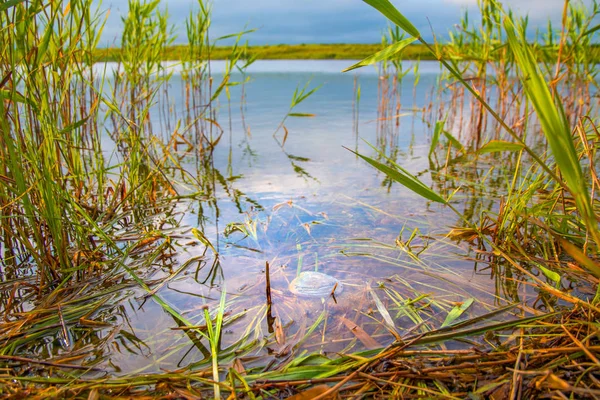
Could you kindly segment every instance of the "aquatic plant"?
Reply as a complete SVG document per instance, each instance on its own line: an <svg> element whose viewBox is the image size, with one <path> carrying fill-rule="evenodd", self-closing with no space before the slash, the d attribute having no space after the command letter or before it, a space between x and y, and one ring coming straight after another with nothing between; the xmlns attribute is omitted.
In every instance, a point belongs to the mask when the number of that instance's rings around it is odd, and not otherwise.
<svg viewBox="0 0 600 400"><path fill-rule="evenodd" d="M485 90L476 88L465 80L460 72L432 47L430 49L454 78L460 82L511 137L513 142L493 140L480 149L479 154L503 151L525 151L556 186L571 195L575 203L577 214L568 213L568 218L573 219L579 230L582 224L587 228L587 233L595 243L596 247L600 244L600 238L591 196L583 172L584 165L580 160L581 151L577 152L570 125L559 97L553 96L526 38L526 22L522 23L518 34L510 16L501 17L502 9L496 2L490 0L482 3L484 37L497 41L506 36L507 44L514 63L513 68L520 72L520 82L529 101L532 105L540 122L541 129L552 150L552 158L540 155L494 110L486 99ZM389 51L406 45L407 40L418 40L428 46L414 26L387 0L364 0L413 37L409 39L392 44L389 48L355 66L366 65L389 57L393 54ZM393 169L367 157L360 156L390 177L430 200L446 203L447 201L397 166ZM489 45L478 46L486 65L489 59ZM434 146L442 128L437 123L434 138ZM594 266L588 271L594 275L598 272ZM547 220L554 221L552 210ZM537 218L543 218L538 208ZM594 185L593 176L587 178ZM481 113L477 123L481 126ZM584 116L580 116L582 122L587 120ZM560 40L563 47L566 41ZM577 7L572 13L579 12ZM552 87L558 87L556 81ZM571 249L567 244L566 250ZM590 262L583 264L590 266Z"/></svg>
<svg viewBox="0 0 600 400"><path fill-rule="evenodd" d="M0 105L2 144L0 148L2 179L0 201L3 212L2 225L4 261L10 267L7 272L15 278L34 264L38 277L36 284L40 293L45 292L48 288L84 275L83 270L92 266L82 264L82 259L101 259L113 249L95 245L88 237L90 227L85 223L86 217L105 211L96 207L104 208L105 179L97 179L107 172L100 144L98 112L102 99L97 95L87 69L91 51L99 37L103 22L99 15L92 13L91 1L74 1L65 7L57 1L47 5L37 2L12 2L3 4L0 19L3 46L0 55L0 74L2 78L2 101ZM99 204L94 204L93 197L103 197Z"/></svg>
<svg viewBox="0 0 600 400"><path fill-rule="evenodd" d="M140 347L140 339L111 328L115 317L128 319L120 308L136 287L143 290L179 323L193 325L155 292L191 265L204 266L203 257L193 256L153 289L147 279L168 265L177 231L166 232L164 226L177 225L176 203L182 183L192 187L192 194L200 192L212 201L211 192L219 180L232 192L232 181L226 181L214 167L210 154L219 138L206 137L211 147L206 151L200 141L195 144L190 131L163 133L152 114L169 113L169 98L160 90L172 75L160 61L173 37L159 2L129 1L129 13L123 19L124 27L119 62L112 76L93 67L95 53L106 17L92 0L69 1L13 1L0 4L0 98L0 187L2 272L1 307L5 318L0 331L0 352L6 361L24 359L17 354L36 354L41 340L58 339L45 355L50 361L41 365L69 365L57 358L61 351L86 353L75 370L93 371L102 357L92 355L116 335L128 346ZM206 335L215 358L224 312L220 307L216 323ZM203 106L192 109L191 119L215 123L213 110ZM200 154L196 180L182 165L182 158ZM198 241L209 255L217 252L203 232L197 229L202 239ZM210 77L201 73L192 78L192 87L204 87ZM219 273L218 254L212 254L214 260L208 280ZM245 53L239 49L232 57L231 69ZM177 148L183 142L191 145L180 154ZM209 90L209 104L218 97ZM95 341L96 350L88 346L89 339ZM233 83L225 81L224 88Z"/></svg>

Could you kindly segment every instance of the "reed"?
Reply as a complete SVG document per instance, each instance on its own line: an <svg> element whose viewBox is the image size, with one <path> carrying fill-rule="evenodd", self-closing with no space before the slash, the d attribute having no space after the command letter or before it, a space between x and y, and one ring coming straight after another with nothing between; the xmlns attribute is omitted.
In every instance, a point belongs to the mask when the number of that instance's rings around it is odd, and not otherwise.
<svg viewBox="0 0 600 400"><path fill-rule="evenodd" d="M28 359L16 355L34 351L41 341L56 336L60 341L45 355L54 360L61 351L78 351L88 335L95 337L112 324L103 322L104 312L116 312L133 286L145 290L177 323L190 326L190 322L156 293L163 285L151 289L147 282L159 260L169 259L173 247L171 235L161 230L174 209L181 184L201 194L214 192L216 180L225 181L214 168L210 157L220 137L197 135L201 130L216 124L212 105L221 91L233 84L227 75L219 88L212 93L210 72L204 59L188 66L190 95L195 103L186 109L188 124L182 132L164 133L163 128L178 116L171 114L169 96L164 88L172 76L162 62L166 49L174 39L159 1L130 0L128 13L123 19L123 34L118 64L112 76L93 67L94 56L106 18L92 0L74 1L13 1L0 5L0 38L3 44L0 50L0 187L2 270L2 309L5 319L0 330L0 353L8 360ZM189 18L191 51L202 55L204 46L215 46L208 39L209 9L199 1L200 13ZM196 334L211 343L207 358L212 357L214 377L218 383L218 347L224 313L223 302L216 314L216 323L206 322L209 331L192 330L193 342ZM205 234L197 229L200 243L214 259L211 275L218 273L218 255ZM198 160L196 178L182 166L182 159L195 155ZM245 53L243 46L231 54L231 70ZM164 283L199 260L193 256ZM98 359L91 357L81 371L93 371ZM183 142L190 145L185 152L177 151ZM101 349L105 342L96 339L96 346ZM129 337L133 346L138 346L139 340ZM57 366L60 361L41 364ZM25 320L16 315L23 311Z"/></svg>
<svg viewBox="0 0 600 400"><path fill-rule="evenodd" d="M578 232L585 225L585 248L588 248L587 236L598 246L598 231L590 186L595 186L594 174L583 174L587 164L594 161L587 158L584 149L590 146L572 135L573 127L569 121L581 121L580 129L588 132L590 120L586 113L592 112L592 108L579 108L568 114L561 98L571 98L582 92L559 96L557 88L569 90L572 81L579 81L578 76L571 76L561 85L560 72L556 72L550 85L546 82L548 78L539 67L531 45L525 40L526 20L514 23L515 18L509 13L504 16L501 6L493 1L483 1L481 5L482 22L480 35L471 34L468 41L462 36L454 36L451 45L455 52L453 58L447 61L434 47L430 47L432 54L436 54L442 64L449 72L452 79L461 84L472 94L477 106L471 106L471 124L475 129L473 144L480 154L503 151L524 152L537 164L545 178L554 181L555 194L562 198L567 194L573 199L576 213L565 210L564 217L573 221L576 231L568 231L554 226L548 229L570 237L582 235ZM490 64L497 70L492 81L501 103L509 96L526 96L518 101L531 105L546 140L552 150L551 155L538 154L528 143L526 135L519 135L515 129L509 125L505 104L498 112L491 106L489 96L486 91L489 84L486 71ZM589 27L598 10L595 2L591 10L582 11L582 7L565 5L565 25L557 47L559 52L566 48L575 52L584 32L589 31ZM380 53L356 65L361 66L392 57L391 51L416 39L427 45L415 28L387 0L377 1L365 1L414 37L396 42ZM546 215L537 207L517 202L505 204L503 210L516 208L530 220L556 221L558 210L548 210ZM512 138L514 142L493 139L483 146L479 145L486 127L484 113L489 113L500 127ZM462 145L437 122L434 133L430 155L434 153L442 130L451 144L462 152ZM369 162L395 180L405 185L410 183L399 175L405 173L397 167L392 169L365 157ZM431 200L442 201L434 192L411 179L409 188ZM561 62L559 57L556 71L584 70L589 67L573 65L569 62ZM520 82L525 91L514 93L514 81L506 78L515 72L519 72ZM474 67L476 80L480 86L467 82L464 73ZM521 167L517 166L513 186L518 181ZM465 50L475 62L463 61ZM566 37L568 28L580 33ZM501 55L492 53L491 48L502 49ZM581 56L577 64L590 65ZM463 30L467 31L468 23L466 17L462 25ZM519 121L527 120L531 117L526 113ZM531 192L531 188L524 185L521 190ZM579 23L573 25L569 16Z"/></svg>
<svg viewBox="0 0 600 400"><path fill-rule="evenodd" d="M39 3L29 4L19 3L2 11L2 42L8 45L3 46L0 65L0 73L3 77L3 100L0 106L2 143L1 150L3 180L0 197L3 211L2 230L7 244L4 256L12 266L11 273L15 274L31 261L37 266L39 292L74 275L79 267L75 261L76 250L83 254L97 254L110 249L96 249L86 236L87 227L70 221L81 221L81 214L88 214L96 210L88 201L96 193L104 191L103 180L95 181L92 177L100 175L105 166L100 149L97 114L99 99L87 73L86 63L90 56L90 44L98 40L102 25L101 17L90 13L91 1L77 1L64 8L59 2L41 8Z"/></svg>

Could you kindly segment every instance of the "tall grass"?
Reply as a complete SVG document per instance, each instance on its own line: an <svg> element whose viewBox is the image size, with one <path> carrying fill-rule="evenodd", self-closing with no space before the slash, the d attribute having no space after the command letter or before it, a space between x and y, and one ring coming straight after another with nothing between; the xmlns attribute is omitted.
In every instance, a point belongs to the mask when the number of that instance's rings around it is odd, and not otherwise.
<svg viewBox="0 0 600 400"><path fill-rule="evenodd" d="M72 349L71 335L74 324L96 324L93 320L109 299L120 301L102 285L125 272L126 280L147 289L144 279L152 272L151 266L159 256L167 256L172 247L170 236L156 229L155 216L172 213L168 205L178 198L178 178L197 192L214 185L218 173L212 166L210 151L194 141L191 130L164 132L156 127L156 112L170 114L168 97L161 90L171 76L161 62L164 51L174 38L158 2L129 1L129 12L123 19L122 51L114 76L98 75L92 64L105 20L92 0L65 2L12 2L2 6L0 14L0 74L1 78L0 125L0 188L2 263L6 281L15 283L15 289L3 290L2 302L6 320L15 320L15 307L21 311L26 301L32 301L33 312L28 317L35 326L36 334L20 341L22 323L3 327L0 353L6 356L22 352L40 338L59 335L62 345L52 346L53 353ZM203 106L190 109L192 121L213 121L215 115L208 106L218 96L211 92L207 98L195 99ZM197 180L181 166L182 157L201 153L205 162L198 164ZM201 73L191 77L192 88L209 87L210 75ZM44 322L49 308L59 311L58 325ZM183 141L192 145L184 154L178 154L176 143ZM157 297L160 306L177 316L169 304ZM90 308L78 306L79 297L90 299ZM218 323L211 335L218 338L221 329ZM198 62L203 66L205 53L198 53ZM143 252L147 264L139 263L139 252ZM205 247L216 251L203 234ZM232 68L240 58L239 51L232 59ZM114 286L124 291L128 284Z"/></svg>
<svg viewBox="0 0 600 400"><path fill-rule="evenodd" d="M182 113L173 109L167 86L173 74L162 63L166 49L174 39L167 15L159 1L130 0L125 17L118 61L113 76L93 65L106 17L92 0L43 2L45 1L11 1L0 5L0 161L0 221L3 277L0 303L5 319L0 328L0 355L5 360L22 360L21 354L35 355L40 340L52 342L45 353L53 365L62 352L78 352L89 337L96 338L110 325L101 321L132 295L132 285L145 291L175 322L188 328L189 337L203 355L202 338L210 344L205 356L212 365L215 392L218 398L221 351L220 341L225 312L224 294L219 308L199 316L209 328L207 332L192 324L156 292L190 265L198 264L197 274L206 265L209 271L205 280L215 280L221 272L217 250L203 230L202 218L192 233L205 251L185 262L152 291L146 280L156 272L158 261L172 258L174 235L161 229L166 225L177 225L174 215L180 188L185 187L187 197L200 198L199 215L205 202L218 212L215 193L218 184L239 203L240 192L214 166L213 153L224 131L217 121L219 98L229 94L229 87L243 83L231 80L233 70L243 71L253 60L242 41L248 31L234 34L237 38L221 82L214 88L209 59L216 42L209 37L210 9L202 0L188 19L189 56L183 67L186 106ZM78 370L88 370L103 357L90 356ZM82 352L102 354L103 339ZM183 165L192 157L197 160L195 172ZM236 349L253 346L243 337ZM126 340L136 347L140 341L125 334Z"/></svg>
<svg viewBox="0 0 600 400"><path fill-rule="evenodd" d="M208 61L214 42L209 39L210 10L204 2L198 1L198 12L188 18L189 59L184 66L187 116L169 132L165 132L166 126L156 127L157 123L176 119L165 87L172 75L162 64L164 52L174 39L167 15L158 0L148 1L130 0L127 14L122 18L123 30L118 64L113 76L99 74L92 65L106 17L91 0L46 2L38 1L5 3L0 13L2 47L0 57L1 95L0 196L4 262L12 266L11 274L32 266L37 273L40 293L66 279L85 279L86 260L95 259L108 261L122 252L112 236L124 210L132 210L134 215L146 205L156 204L161 197L172 198L177 196L176 171L183 180L210 192L209 186L214 186L213 172L205 174L206 168L213 169L210 154L220 139L222 131L216 121L216 109L212 105L223 91L240 83L230 80L232 70L246 67L252 60L241 61L247 56L245 45L236 46L230 57L228 71L219 85L213 88ZM192 154L203 155L195 178L181 167L181 159ZM187 152L176 154L178 143L190 144ZM109 138L116 151L111 155L105 148Z"/></svg>
<svg viewBox="0 0 600 400"><path fill-rule="evenodd" d="M75 251L92 253L98 251L87 236L87 227L72 222L82 220L81 213L88 214L94 209L88 200L104 191L103 181L94 179L105 167L99 146L100 140L97 117L99 98L87 73L87 64L93 47L99 39L103 21L99 15L91 13L92 1L54 2L47 5L39 1L18 3L12 7L4 8L1 14L2 53L0 57L0 73L3 77L0 132L2 140L0 148L1 168L4 178L0 190L0 202L2 209L2 235L6 242L4 258L13 266L12 273L17 274L19 268L31 261L36 265L40 288L59 282L76 272L74 260Z"/></svg>
<svg viewBox="0 0 600 400"><path fill-rule="evenodd" d="M548 34L548 47L543 49L527 41L527 19L518 20L511 12L505 13L500 4L493 0L480 2L482 20L480 28L470 28L467 17L463 20L460 33L451 35L450 59L425 41L418 30L387 0L364 0L413 37L396 41L385 50L350 68L388 59L393 56L393 49L415 40L428 47L448 72L450 79L463 86L473 97L471 105L471 124L474 128L473 145L480 153L523 152L536 164L537 174L525 178L531 186L515 186L519 181L523 163L518 163L511 189L511 203L503 203L502 212L509 212L523 222L511 226L510 231L514 238L524 226L534 227L533 236L539 235L538 240L543 241L557 237L574 241L584 250L596 254L600 245L600 236L597 223L597 211L594 206L597 183L594 172L587 168L595 163L588 142L596 137L593 119L585 114L596 110L589 94L596 85L595 73L589 74L594 68L584 49L590 46L590 35L595 32L592 23L599 11L595 1L589 10L566 2L562 32L557 40L551 29ZM440 201L436 193L411 177L397 165L394 169L363 156L370 163L392 178L431 200ZM526 125L530 118L529 109L533 112L551 152L545 154L533 147L533 141L527 137L529 129L517 130L517 125ZM544 184L546 190L553 190L554 208L539 208L529 196L530 202L519 202L517 191L530 193ZM492 118L508 140L494 136L483 146L487 116ZM512 124L509 117L513 112L509 106L516 104L524 104L522 117ZM437 146L441 130L437 122L430 156ZM500 107L494 109L487 91L495 91ZM573 257L581 259L581 255L566 243L562 248ZM598 273L589 260L581 263L593 276ZM512 224L510 220L497 220L499 232ZM577 107L572 107L570 99L583 96ZM466 100L453 98L453 111L449 114L456 114L456 104ZM555 277L541 265L540 269L545 275ZM559 202L563 203L562 211L555 207ZM508 243L515 244L522 250L515 240L508 239ZM485 238L486 232L474 230ZM495 71L493 75L488 74L489 67ZM516 73L518 82L512 78ZM474 75L467 75L470 70Z"/></svg>

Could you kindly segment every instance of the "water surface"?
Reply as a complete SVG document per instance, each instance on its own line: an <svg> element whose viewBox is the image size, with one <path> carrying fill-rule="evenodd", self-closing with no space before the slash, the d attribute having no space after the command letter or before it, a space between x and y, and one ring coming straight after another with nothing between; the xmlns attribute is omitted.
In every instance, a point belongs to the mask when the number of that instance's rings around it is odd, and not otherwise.
<svg viewBox="0 0 600 400"><path fill-rule="evenodd" d="M421 324L397 306L403 302L426 294L433 319L442 319L453 303L474 297L478 300L467 314L477 315L497 303L495 285L484 265L467 258L469 246L445 240L444 233L461 222L450 210L430 202L388 180L349 150L355 150L371 157L380 157L368 142L429 185L440 188L440 174L431 174L429 154L431 128L423 120L423 110L428 106L440 72L436 63L421 63L419 81L415 89L415 75L409 72L399 88L400 110L381 103L382 98L395 98L393 93L382 93L381 78L373 68L345 74L339 72L352 61L261 61L248 69L249 83L231 87L230 102L222 95L215 109L224 134L212 158L208 186L214 190L216 201L207 201L200 193L180 202L167 213L174 228L177 252L157 269L155 279L171 275L182 263L191 265L159 290L158 295L184 316L202 325L203 305L214 311L222 292L226 290L229 316L240 316L226 325L222 348L237 344L225 360L241 357L249 365L266 363L262 357L282 357L300 354L304 350L328 353L364 350L345 322L350 320L362 327L383 346L393 342L394 336L384 325L375 298L391 310L398 334L405 335ZM126 303L129 334L144 344L136 351L116 351L109 360L124 372L153 372L201 363L208 359L186 333L178 330L175 322L154 300ZM287 286L302 271L320 271L344 282L344 292L336 299L299 299L292 295ZM274 348L266 313L265 263L269 263L274 316L285 331L289 345L285 354ZM309 87L322 87L293 112L316 114L311 118L287 118L284 128L277 129L289 109L293 91L309 82ZM174 111L183 108L180 70L176 66L168 88ZM217 258L190 235L192 227L201 230L216 248ZM484 200L456 199L457 208L476 210L487 207ZM300 340L313 323L317 324L310 342ZM409 252L397 243L408 239L417 230ZM223 63L211 66L217 83ZM193 156L185 160L192 174L196 165ZM272 344L257 347L247 344L253 341ZM356 103L357 84L360 88L360 102ZM381 108L392 109L393 113L383 114ZM166 124L155 115L156 125ZM398 118L384 119L397 112ZM477 181L477 167L472 178Z"/></svg>

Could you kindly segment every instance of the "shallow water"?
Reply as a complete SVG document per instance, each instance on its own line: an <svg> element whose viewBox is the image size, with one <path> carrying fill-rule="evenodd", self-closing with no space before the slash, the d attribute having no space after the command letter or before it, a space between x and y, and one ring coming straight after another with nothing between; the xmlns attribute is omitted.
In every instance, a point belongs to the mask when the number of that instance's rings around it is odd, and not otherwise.
<svg viewBox="0 0 600 400"><path fill-rule="evenodd" d="M454 303L473 297L478 299L465 315L478 315L498 303L495 281L471 259L469 247L446 240L443 235L460 221L451 211L425 200L397 184L392 184L344 146L375 158L378 154L363 141L373 144L427 184L440 185L439 178L429 172L429 142L432 129L424 124L419 111L427 105L440 70L435 63L421 63L419 85L414 89L414 76L408 73L401 86L402 116L391 121L379 121L379 76L374 70L364 69L356 76L361 92L357 126L354 121L355 75L338 72L353 63L349 61L262 61L249 68L251 81L244 85L246 102L240 103L242 86L231 87L231 104L221 95L217 118L225 133L214 154L214 169L220 177L211 182L217 201L205 202L202 196L178 203L166 218L174 226L176 253L156 269L153 279L169 276L179 266L193 259L189 267L170 280L158 293L161 298L194 323L202 324L204 304L213 312L224 289L227 295L227 312L241 317L225 325L222 347L236 345L225 361L241 356L250 365L266 365L265 356L285 357L305 350L325 352L356 351L366 348L350 331L346 320L361 325L381 346L391 343L395 337L384 325L377 301L393 311L395 329L401 335L413 334L423 322L398 305L425 294L433 327L438 326ZM138 299L124 304L128 334L115 340L131 344L109 354L110 363L118 368L115 373L169 371L208 359L184 331L178 331L176 322L155 301ZM325 272L344 283L344 292L335 299L296 299L287 288L301 270ZM265 266L269 263L274 315L288 336L278 350L269 346L249 346L251 340L273 342L266 317ZM315 113L314 118L290 118L284 123L289 133L283 147L284 130L275 131L287 112L294 88L306 84L322 87L293 112ZM181 80L177 67L169 84L174 111L182 107ZM190 235L191 228L199 228L214 245L219 255L217 259ZM414 255L424 249L417 259L395 244L397 238L406 241L417 228L420 234L411 244ZM491 207L492 201L459 199L458 209ZM317 322L313 339L305 343L300 338ZM190 156L187 168L192 172L195 164ZM155 115L156 126L162 123Z"/></svg>

